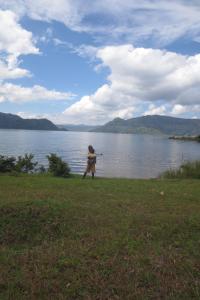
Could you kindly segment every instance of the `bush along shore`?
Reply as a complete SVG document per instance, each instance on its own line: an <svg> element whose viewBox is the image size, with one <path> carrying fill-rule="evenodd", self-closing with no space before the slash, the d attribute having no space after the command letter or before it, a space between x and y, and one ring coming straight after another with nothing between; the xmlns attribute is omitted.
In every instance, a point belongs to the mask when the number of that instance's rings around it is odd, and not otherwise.
<svg viewBox="0 0 200 300"><path fill-rule="evenodd" d="M200 299L200 241L199 237L200 227L200 187L199 180L187 177L187 179L151 179L147 180L125 179L111 179L97 178L93 181L88 178L82 180L80 176L72 175L65 178L59 177L54 173L56 162L60 165L60 160L50 154L53 170L50 172L58 177L53 177L48 173L28 174L22 171L19 176L10 176L5 173L0 179L0 299L47 299L136 299L140 300L147 299Z"/></svg>
<svg viewBox="0 0 200 300"><path fill-rule="evenodd" d="M69 177L70 173L70 169L68 163L67 163L60 158L60 157L53 153L50 153L52 154L46 156L48 160L48 165L49 163L47 170L43 165L39 165L38 162L34 161L34 155L32 154L26 154L23 156L18 156L17 158L0 155L0 173L9 173L13 174L22 173L43 173L48 172L53 175L56 176L65 177Z"/></svg>

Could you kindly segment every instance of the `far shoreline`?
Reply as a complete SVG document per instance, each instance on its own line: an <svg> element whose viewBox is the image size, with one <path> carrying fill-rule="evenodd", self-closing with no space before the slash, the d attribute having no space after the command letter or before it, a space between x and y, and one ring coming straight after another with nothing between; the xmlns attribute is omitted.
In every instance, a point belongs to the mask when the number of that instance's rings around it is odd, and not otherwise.
<svg viewBox="0 0 200 300"><path fill-rule="evenodd" d="M189 141L195 141L200 143L200 135L190 136L184 135L182 136L171 136L168 138L174 140Z"/></svg>

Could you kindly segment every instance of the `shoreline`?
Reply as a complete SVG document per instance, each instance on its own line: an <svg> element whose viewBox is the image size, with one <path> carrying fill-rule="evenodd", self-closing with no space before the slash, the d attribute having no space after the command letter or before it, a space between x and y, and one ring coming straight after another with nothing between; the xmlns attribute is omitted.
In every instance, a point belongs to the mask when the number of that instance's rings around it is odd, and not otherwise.
<svg viewBox="0 0 200 300"><path fill-rule="evenodd" d="M175 140L190 141L196 141L200 143L200 135L196 136L188 136L182 135L184 136L170 136L169 139Z"/></svg>

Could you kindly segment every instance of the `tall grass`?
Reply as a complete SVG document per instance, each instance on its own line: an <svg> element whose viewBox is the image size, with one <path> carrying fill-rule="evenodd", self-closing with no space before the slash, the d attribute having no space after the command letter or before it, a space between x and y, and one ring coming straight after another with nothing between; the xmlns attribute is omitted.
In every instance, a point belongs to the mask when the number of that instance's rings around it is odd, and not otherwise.
<svg viewBox="0 0 200 300"><path fill-rule="evenodd" d="M161 174L161 178L171 179L176 178L183 178L188 179L186 178L196 179L200 179L200 161L195 161L191 162L187 162L183 164L177 169L172 169L168 170Z"/></svg>

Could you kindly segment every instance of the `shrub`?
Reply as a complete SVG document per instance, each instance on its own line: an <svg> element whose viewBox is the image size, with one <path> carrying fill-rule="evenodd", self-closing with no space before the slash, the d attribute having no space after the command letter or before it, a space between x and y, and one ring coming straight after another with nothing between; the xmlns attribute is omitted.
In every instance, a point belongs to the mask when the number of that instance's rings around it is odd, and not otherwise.
<svg viewBox="0 0 200 300"><path fill-rule="evenodd" d="M42 174L46 173L46 169L45 169L44 165L39 165L37 169L36 168L36 172Z"/></svg>
<svg viewBox="0 0 200 300"><path fill-rule="evenodd" d="M9 157L1 155L0 156L0 172L4 173L8 172L12 172L15 168L15 164L16 158L14 157Z"/></svg>
<svg viewBox="0 0 200 300"><path fill-rule="evenodd" d="M187 178L200 179L200 161L195 161L193 162L187 162L181 165L179 169L173 170L173 169L165 171L160 177L163 178L167 178L171 179L176 178Z"/></svg>
<svg viewBox="0 0 200 300"><path fill-rule="evenodd" d="M49 161L49 166L48 171L54 175L54 176L67 177L68 177L70 173L70 169L67 163L65 162L59 157L56 154L52 153L49 155L47 155L48 163Z"/></svg>
<svg viewBox="0 0 200 300"><path fill-rule="evenodd" d="M23 158L23 156L18 156L18 158L16 162L15 169L18 172L28 173L34 171L37 164L39 163L31 161L33 160L34 156L33 154L25 154Z"/></svg>

